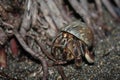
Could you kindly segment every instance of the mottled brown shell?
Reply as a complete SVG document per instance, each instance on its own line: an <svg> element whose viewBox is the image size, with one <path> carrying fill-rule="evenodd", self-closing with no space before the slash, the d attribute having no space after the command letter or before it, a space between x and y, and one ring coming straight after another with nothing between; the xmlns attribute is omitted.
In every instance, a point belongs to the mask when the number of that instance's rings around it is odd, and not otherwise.
<svg viewBox="0 0 120 80"><path fill-rule="evenodd" d="M84 42L88 47L91 47L93 44L94 37L91 29L84 23L79 21L76 21L74 22L70 25L66 26L62 31L62 32L66 32L72 34L73 35Z"/></svg>

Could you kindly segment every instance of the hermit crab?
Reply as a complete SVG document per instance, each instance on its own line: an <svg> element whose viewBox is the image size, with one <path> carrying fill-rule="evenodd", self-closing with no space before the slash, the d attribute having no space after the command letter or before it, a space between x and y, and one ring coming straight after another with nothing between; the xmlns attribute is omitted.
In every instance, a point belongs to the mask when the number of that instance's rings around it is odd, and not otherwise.
<svg viewBox="0 0 120 80"><path fill-rule="evenodd" d="M52 56L57 60L55 61L66 63L72 61L74 61L75 65L78 67L80 66L82 61L85 60L89 63L93 63L94 61L94 55L92 50L94 38L94 36L91 29L84 23L80 21L76 21L67 26L63 29L61 31L59 35L54 39L51 51Z"/></svg>

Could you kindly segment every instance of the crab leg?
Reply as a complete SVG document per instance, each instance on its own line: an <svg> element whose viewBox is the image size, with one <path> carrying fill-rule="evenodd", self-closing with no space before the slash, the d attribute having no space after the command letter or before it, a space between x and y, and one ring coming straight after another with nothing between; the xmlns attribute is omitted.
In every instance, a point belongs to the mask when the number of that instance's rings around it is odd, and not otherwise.
<svg viewBox="0 0 120 80"><path fill-rule="evenodd" d="M54 49L57 48L64 48L66 45L66 40L62 35L62 34L61 32L53 42L53 44L51 52L53 54L54 53ZM62 43L63 43L63 44L62 45Z"/></svg>
<svg viewBox="0 0 120 80"><path fill-rule="evenodd" d="M78 44L77 42L78 46L79 48L80 46L80 50L83 57L84 55L84 50L83 46L84 46L80 40Z"/></svg>
<svg viewBox="0 0 120 80"><path fill-rule="evenodd" d="M63 37L62 37L61 33L60 35L57 35L59 36L55 39L53 43L54 43L52 47L52 51L51 49L52 52L51 52L54 57L56 60L55 64L64 64L68 62L62 60L58 60L60 55L62 58L62 55L63 51L61 50L65 49L65 47L67 44L67 39Z"/></svg>
<svg viewBox="0 0 120 80"><path fill-rule="evenodd" d="M79 45L78 41L75 41L74 54L75 52L75 63L76 67L80 67L82 62L82 60L81 53L82 53L80 49L79 48L80 45Z"/></svg>
<svg viewBox="0 0 120 80"><path fill-rule="evenodd" d="M66 56L67 59L65 60L70 60L74 59L74 55L73 46L73 40L71 39L69 39L66 45L66 49L67 57Z"/></svg>
<svg viewBox="0 0 120 80"><path fill-rule="evenodd" d="M54 41L53 39L53 45L51 49L51 53L55 58L56 56L56 48L58 48L63 47L59 45L60 40L62 39L61 34L59 34L55 39Z"/></svg>

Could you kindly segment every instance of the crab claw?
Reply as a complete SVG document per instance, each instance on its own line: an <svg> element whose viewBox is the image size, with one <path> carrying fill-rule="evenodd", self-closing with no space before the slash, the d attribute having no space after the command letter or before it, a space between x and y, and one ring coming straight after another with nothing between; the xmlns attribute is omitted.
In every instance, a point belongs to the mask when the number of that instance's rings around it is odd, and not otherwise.
<svg viewBox="0 0 120 80"><path fill-rule="evenodd" d="M85 54L85 56L86 60L90 63L94 63L94 57L93 53L89 51L86 49Z"/></svg>

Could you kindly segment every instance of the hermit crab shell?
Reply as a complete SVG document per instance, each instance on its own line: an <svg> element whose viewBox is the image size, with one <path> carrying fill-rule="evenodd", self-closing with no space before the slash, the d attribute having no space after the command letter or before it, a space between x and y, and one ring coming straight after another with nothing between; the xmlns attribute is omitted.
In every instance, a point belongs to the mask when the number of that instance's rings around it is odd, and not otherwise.
<svg viewBox="0 0 120 80"><path fill-rule="evenodd" d="M62 28L62 32L66 32L72 34L73 35L82 41L89 47L91 47L93 44L94 37L91 29L84 23L80 21L76 21L67 26L63 29Z"/></svg>

